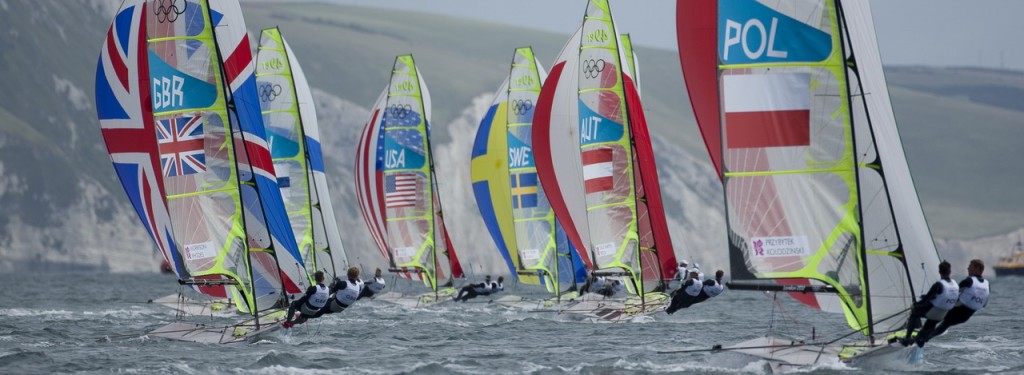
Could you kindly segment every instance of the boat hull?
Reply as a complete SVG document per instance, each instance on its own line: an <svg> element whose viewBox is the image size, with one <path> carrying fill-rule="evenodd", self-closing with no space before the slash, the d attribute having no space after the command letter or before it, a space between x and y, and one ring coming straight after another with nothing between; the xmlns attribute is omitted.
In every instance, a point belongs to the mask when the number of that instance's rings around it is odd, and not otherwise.
<svg viewBox="0 0 1024 375"><path fill-rule="evenodd" d="M1000 277L1005 276L1024 276L1024 267L999 267L997 266L993 268L995 272L996 276Z"/></svg>

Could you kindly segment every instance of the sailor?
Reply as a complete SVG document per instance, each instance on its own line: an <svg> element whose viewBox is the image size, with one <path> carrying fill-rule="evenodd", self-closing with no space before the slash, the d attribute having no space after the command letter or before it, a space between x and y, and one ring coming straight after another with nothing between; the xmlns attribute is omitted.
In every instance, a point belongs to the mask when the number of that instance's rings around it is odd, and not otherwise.
<svg viewBox="0 0 1024 375"><path fill-rule="evenodd" d="M724 276L724 270L718 270L715 275L715 279L704 280L702 284L703 284L701 291L695 299L694 304L702 302L710 298L715 297L722 293L724 290L724 285L721 280Z"/></svg>
<svg viewBox="0 0 1024 375"><path fill-rule="evenodd" d="M285 329L293 327L293 319L297 309L300 313L299 317L295 319L295 323L300 324L317 314L320 309L326 305L329 298L329 289L324 284L324 273L321 271L317 271L313 274L317 285L310 286L302 297L292 303L289 307L286 321L282 324Z"/></svg>
<svg viewBox="0 0 1024 375"><path fill-rule="evenodd" d="M465 302L466 300L474 298L479 295L489 293L492 286L491 277L490 275L486 275L483 283L471 284L462 288L454 300Z"/></svg>
<svg viewBox="0 0 1024 375"><path fill-rule="evenodd" d="M610 280L604 280L600 287L592 287L595 293L599 294L607 298L613 297L614 295L619 293L625 290L625 284L621 280L617 279Z"/></svg>
<svg viewBox="0 0 1024 375"><path fill-rule="evenodd" d="M686 308L696 303L697 298L703 290L703 283L699 281L699 271L694 268L689 270L689 277L683 284L680 290L675 291L671 302L669 306L666 310L667 314L672 314L676 311L682 308Z"/></svg>
<svg viewBox="0 0 1024 375"><path fill-rule="evenodd" d="M503 291L503 276L499 276L496 282L490 283L490 287L488 291L480 294L483 295L491 295Z"/></svg>
<svg viewBox="0 0 1024 375"><path fill-rule="evenodd" d="M359 299L371 297L380 292L384 289L386 285L385 281L382 276L382 271L379 267L375 271L374 278L368 281L364 282L365 286L359 296Z"/></svg>
<svg viewBox="0 0 1024 375"><path fill-rule="evenodd" d="M347 272L347 280L335 279L331 286L331 290L334 296L313 318L319 317L325 314L331 314L343 311L352 305L359 297L364 287L364 283L359 277L360 273L359 269L355 267L350 267Z"/></svg>
<svg viewBox="0 0 1024 375"><path fill-rule="evenodd" d="M958 299L959 289L958 285L950 279L951 265L946 261L942 261L939 265L940 280L934 283L928 292L914 305L907 323L907 329L905 337L901 341L905 347L912 342L914 330L920 326L920 319L923 317L927 319L919 335L930 335L935 327L955 305ZM923 342L918 344L923 347Z"/></svg>
<svg viewBox="0 0 1024 375"><path fill-rule="evenodd" d="M688 264L687 260L683 259L679 263L675 277L676 280L685 281L686 277L688 273Z"/></svg>
<svg viewBox="0 0 1024 375"><path fill-rule="evenodd" d="M976 312L986 306L990 292L988 280L983 279L984 262L979 259L972 259L968 266L969 276L959 283L960 294L957 302L937 327L934 332L929 334L923 329L918 333L917 344L922 347L929 340L944 333L949 327L964 323Z"/></svg>
<svg viewBox="0 0 1024 375"><path fill-rule="evenodd" d="M693 269L697 270L698 274L698 281L702 282L705 281L705 276L701 270L699 263L694 262L692 268Z"/></svg>

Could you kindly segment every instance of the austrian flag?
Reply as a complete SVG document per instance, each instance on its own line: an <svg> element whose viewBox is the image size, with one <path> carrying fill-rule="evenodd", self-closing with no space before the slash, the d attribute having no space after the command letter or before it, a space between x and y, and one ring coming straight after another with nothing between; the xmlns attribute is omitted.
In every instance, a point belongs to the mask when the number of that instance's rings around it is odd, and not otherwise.
<svg viewBox="0 0 1024 375"><path fill-rule="evenodd" d="M612 190L613 186L613 149L600 147L587 150L582 152L582 157L583 171L585 186L585 193L587 194Z"/></svg>
<svg viewBox="0 0 1024 375"><path fill-rule="evenodd" d="M725 75L723 82L723 102L725 134L727 148L751 148L801 146L810 145L810 75L805 73L798 74L771 74Z"/></svg>

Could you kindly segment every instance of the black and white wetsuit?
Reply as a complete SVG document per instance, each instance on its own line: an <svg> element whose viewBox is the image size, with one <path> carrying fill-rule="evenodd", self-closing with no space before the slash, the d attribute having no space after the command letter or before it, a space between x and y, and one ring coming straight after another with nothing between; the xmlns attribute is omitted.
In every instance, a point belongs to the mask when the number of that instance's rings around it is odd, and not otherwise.
<svg viewBox="0 0 1024 375"><path fill-rule="evenodd" d="M381 277L377 277L367 282L364 282L364 287L362 291L358 297L359 299L371 297L385 289L386 285L385 280Z"/></svg>
<svg viewBox="0 0 1024 375"><path fill-rule="evenodd" d="M300 323L313 316L324 306L326 305L329 298L329 289L321 283L309 287L303 296L290 304L286 321L291 322L297 309L301 314L297 321Z"/></svg>
<svg viewBox="0 0 1024 375"><path fill-rule="evenodd" d="M944 278L934 283L927 293L914 307L908 320L905 339L909 342L914 331L917 327L921 326L921 330L918 334L918 337L926 341L935 327L955 305L959 296L959 286L949 278ZM924 326L920 325L920 318L927 318ZM918 345L923 347L924 341L919 341Z"/></svg>
<svg viewBox="0 0 1024 375"><path fill-rule="evenodd" d="M986 307L990 292L988 281L979 276L969 276L959 283L960 293L957 303L946 315L944 319L939 323L934 332L928 337L921 337L923 333L919 333L919 341L927 342L933 337L941 335L952 326L964 323L976 312Z"/></svg>

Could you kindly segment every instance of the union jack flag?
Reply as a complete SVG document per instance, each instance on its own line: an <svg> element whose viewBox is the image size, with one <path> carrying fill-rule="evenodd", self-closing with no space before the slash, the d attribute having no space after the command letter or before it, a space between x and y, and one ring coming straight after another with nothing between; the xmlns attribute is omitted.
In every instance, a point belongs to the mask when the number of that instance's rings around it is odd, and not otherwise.
<svg viewBox="0 0 1024 375"><path fill-rule="evenodd" d="M177 253L172 237L170 219L164 193L163 177L156 172L159 167L158 147L154 137L155 130L149 87L145 84L149 79L145 29L147 12L145 2L141 0L130 0L123 3L106 34L97 67L95 90L97 113L105 142L116 172L138 216L164 257L181 278L187 275Z"/></svg>
<svg viewBox="0 0 1024 375"><path fill-rule="evenodd" d="M175 117L157 121L157 137L159 145L163 175L167 177L188 175L206 171L203 123L203 116L198 113L190 117Z"/></svg>

